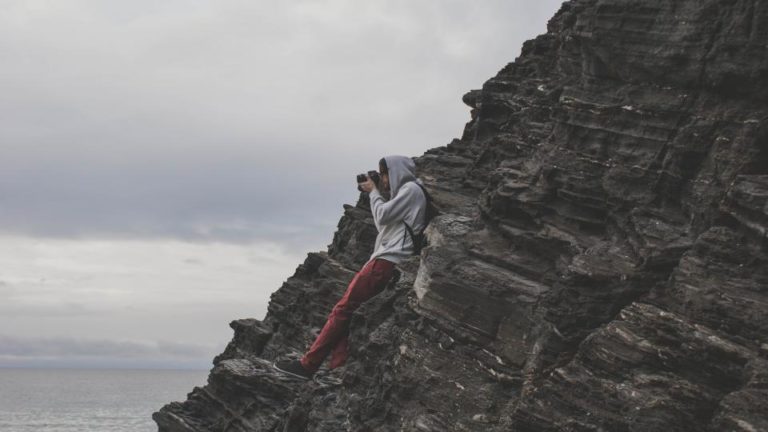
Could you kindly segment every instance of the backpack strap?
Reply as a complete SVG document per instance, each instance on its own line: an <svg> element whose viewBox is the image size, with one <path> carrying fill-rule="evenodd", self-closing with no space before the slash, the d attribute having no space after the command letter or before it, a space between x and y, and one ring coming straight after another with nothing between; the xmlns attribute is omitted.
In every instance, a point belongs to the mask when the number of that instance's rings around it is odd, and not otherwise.
<svg viewBox="0 0 768 432"><path fill-rule="evenodd" d="M414 244L415 246L415 236L412 228L403 220L403 222L406 228L407 232L407 234L411 236L412 241ZM402 244L403 248L404 247L405 239L406 239L405 232L404 234Z"/></svg>
<svg viewBox="0 0 768 432"><path fill-rule="evenodd" d="M421 184L417 182L412 180L411 182L415 183L422 191L425 197L426 204L428 208L431 198L425 188ZM415 246L416 238L414 231L407 222L406 223L404 219L402 223L406 226L407 234L411 236L412 241ZM404 246L406 237L405 233L404 233L402 242L402 246Z"/></svg>
<svg viewBox="0 0 768 432"><path fill-rule="evenodd" d="M428 205L431 200L431 196L429 194L426 190L424 186L423 186L419 183L415 181L412 181L422 190Z"/></svg>

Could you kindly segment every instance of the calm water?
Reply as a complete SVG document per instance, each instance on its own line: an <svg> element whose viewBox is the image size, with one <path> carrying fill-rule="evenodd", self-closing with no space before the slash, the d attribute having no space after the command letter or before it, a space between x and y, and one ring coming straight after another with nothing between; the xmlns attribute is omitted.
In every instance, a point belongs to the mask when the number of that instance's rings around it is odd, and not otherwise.
<svg viewBox="0 0 768 432"><path fill-rule="evenodd" d="M131 432L158 431L150 415L170 401L184 400L193 387L205 384L208 371L86 370L0 369L0 432L72 432L76 431Z"/></svg>

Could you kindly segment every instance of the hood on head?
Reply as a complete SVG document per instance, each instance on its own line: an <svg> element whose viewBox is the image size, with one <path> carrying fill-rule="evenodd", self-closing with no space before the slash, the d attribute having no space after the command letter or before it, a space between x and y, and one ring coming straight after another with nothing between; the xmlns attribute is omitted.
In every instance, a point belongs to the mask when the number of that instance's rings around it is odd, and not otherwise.
<svg viewBox="0 0 768 432"><path fill-rule="evenodd" d="M396 155L384 157L387 165L391 195L391 198L394 198L401 187L406 183L410 181L418 181L416 177L416 167L414 162L411 157Z"/></svg>

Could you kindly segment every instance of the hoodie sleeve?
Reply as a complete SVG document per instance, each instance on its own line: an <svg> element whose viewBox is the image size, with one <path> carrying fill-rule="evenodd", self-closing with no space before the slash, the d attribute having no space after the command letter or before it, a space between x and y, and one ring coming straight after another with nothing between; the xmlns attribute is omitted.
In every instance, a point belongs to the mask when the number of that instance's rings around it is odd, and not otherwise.
<svg viewBox="0 0 768 432"><path fill-rule="evenodd" d="M413 200L413 189L409 187L403 187L395 197L386 202L377 189L373 189L369 194L371 211L372 211L373 217L377 230L380 230L382 225L387 225L404 219L412 204Z"/></svg>

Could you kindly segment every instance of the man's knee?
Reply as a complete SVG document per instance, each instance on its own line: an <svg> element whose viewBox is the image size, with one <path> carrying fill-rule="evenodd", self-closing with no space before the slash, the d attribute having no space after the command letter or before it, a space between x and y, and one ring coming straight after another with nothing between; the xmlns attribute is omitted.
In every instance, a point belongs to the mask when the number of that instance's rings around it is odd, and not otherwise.
<svg viewBox="0 0 768 432"><path fill-rule="evenodd" d="M335 317L345 319L349 319L353 313L360 305L345 302L345 303L340 302L335 305L330 314Z"/></svg>

